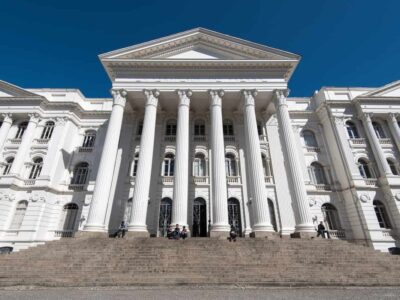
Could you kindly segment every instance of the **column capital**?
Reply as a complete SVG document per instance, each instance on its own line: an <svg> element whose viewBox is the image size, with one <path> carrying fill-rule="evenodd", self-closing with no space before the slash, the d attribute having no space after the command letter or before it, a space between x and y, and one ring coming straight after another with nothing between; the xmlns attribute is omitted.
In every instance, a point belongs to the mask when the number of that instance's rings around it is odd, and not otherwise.
<svg viewBox="0 0 400 300"><path fill-rule="evenodd" d="M250 105L254 106L255 102L255 98L258 92L254 89L252 90L243 90L241 91L242 97L244 101L243 100L243 105L246 106Z"/></svg>
<svg viewBox="0 0 400 300"><path fill-rule="evenodd" d="M395 123L396 123L398 122L397 117L400 115L397 113L392 113L392 112L388 114L388 118L390 122L391 121Z"/></svg>
<svg viewBox="0 0 400 300"><path fill-rule="evenodd" d="M10 113L2 113L1 116L3 118L2 122L4 123L5 122L12 123L12 114Z"/></svg>
<svg viewBox="0 0 400 300"><path fill-rule="evenodd" d="M28 114L29 118L29 122L32 122L37 124L40 121L39 114L35 113L30 113L32 114Z"/></svg>
<svg viewBox="0 0 400 300"><path fill-rule="evenodd" d="M362 112L362 111L358 114L358 118L363 121L367 122L371 122L371 118L373 117L373 113L367 112Z"/></svg>
<svg viewBox="0 0 400 300"><path fill-rule="evenodd" d="M64 124L70 119L67 117L56 117L55 120L55 125L60 126L66 125Z"/></svg>
<svg viewBox="0 0 400 300"><path fill-rule="evenodd" d="M277 89L273 91L273 96L274 102L276 106L287 105L287 98L289 94L289 90L288 89L282 90L277 90Z"/></svg>
<svg viewBox="0 0 400 300"><path fill-rule="evenodd" d="M112 88L111 93L113 97L113 104L115 105L119 105L123 107L125 106L126 102L127 91L123 89L113 89Z"/></svg>
<svg viewBox="0 0 400 300"><path fill-rule="evenodd" d="M217 105L220 106L222 105L222 98L224 95L224 91L222 90L209 90L209 92L211 100L211 106Z"/></svg>
<svg viewBox="0 0 400 300"><path fill-rule="evenodd" d="M148 90L146 89L142 91L146 97L147 103L146 101L146 106L148 105L157 106L158 102L158 98L160 95L160 94L159 90L156 89L152 90Z"/></svg>
<svg viewBox="0 0 400 300"><path fill-rule="evenodd" d="M179 97L180 101L179 106L183 105L185 106L189 106L190 102L190 98L192 95L192 91L190 90L178 90L176 91Z"/></svg>

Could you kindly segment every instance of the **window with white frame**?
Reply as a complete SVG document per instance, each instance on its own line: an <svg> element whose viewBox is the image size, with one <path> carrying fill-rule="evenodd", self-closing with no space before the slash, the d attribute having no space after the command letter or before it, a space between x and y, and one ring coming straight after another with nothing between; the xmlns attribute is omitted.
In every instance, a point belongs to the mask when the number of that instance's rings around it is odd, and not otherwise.
<svg viewBox="0 0 400 300"><path fill-rule="evenodd" d="M302 132L302 136L304 141L304 145L307 147L318 147L318 145L315 136L313 132L309 130L303 130Z"/></svg>
<svg viewBox="0 0 400 300"><path fill-rule="evenodd" d="M41 135L41 139L44 139L49 140L51 138L55 125L56 124L52 121L47 121L45 125Z"/></svg>
<svg viewBox="0 0 400 300"><path fill-rule="evenodd" d="M227 119L228 120L224 120L223 125L223 132L224 136L233 136L234 134L234 129L232 121Z"/></svg>
<svg viewBox="0 0 400 300"><path fill-rule="evenodd" d="M202 177L206 176L206 162L204 154L200 153L197 153L195 156L194 160L193 169L193 176L198 177Z"/></svg>
<svg viewBox="0 0 400 300"><path fill-rule="evenodd" d="M327 225L328 229L333 230L340 230L341 228L340 222L337 209L332 204L326 203L321 206L321 209L324 217L324 219Z"/></svg>
<svg viewBox="0 0 400 300"><path fill-rule="evenodd" d="M177 126L176 124L176 120L168 120L166 126L166 131L165 135L168 136L176 136Z"/></svg>
<svg viewBox="0 0 400 300"><path fill-rule="evenodd" d="M371 166L369 162L362 158L361 157L358 161L358 166L360 174L363 178L374 178L374 173Z"/></svg>
<svg viewBox="0 0 400 300"><path fill-rule="evenodd" d="M388 215L386 209L384 205L381 201L377 200L374 200L373 203L374 208L375 212L380 228L384 228L389 229L391 228L391 226Z"/></svg>
<svg viewBox="0 0 400 300"><path fill-rule="evenodd" d="M173 154L169 153L165 155L163 165L163 176L170 177L170 176L174 176L174 160L175 158Z"/></svg>
<svg viewBox="0 0 400 300"><path fill-rule="evenodd" d="M259 120L257 123L257 131L259 136L263 136L263 127L261 122Z"/></svg>
<svg viewBox="0 0 400 300"><path fill-rule="evenodd" d="M14 157L11 157L7 158L5 162L3 171L3 175L5 175L9 174L10 171L14 160Z"/></svg>
<svg viewBox="0 0 400 300"><path fill-rule="evenodd" d="M137 152L134 157L133 160L132 169L131 176L136 177L137 173L139 158L139 153Z"/></svg>
<svg viewBox="0 0 400 300"><path fill-rule="evenodd" d="M310 172L311 182L314 184L322 184L326 185L327 183L327 182L323 166L320 163L316 162L311 163L309 170L310 170Z"/></svg>
<svg viewBox="0 0 400 300"><path fill-rule="evenodd" d="M204 120L196 120L194 126L194 135L197 136L205 136L205 124Z"/></svg>
<svg viewBox="0 0 400 300"><path fill-rule="evenodd" d="M43 163L43 159L40 157L36 157L38 158L34 158L33 161L31 168L30 175L29 174L29 179L35 179L39 177L42 169Z"/></svg>
<svg viewBox="0 0 400 300"><path fill-rule="evenodd" d="M82 147L87 148L93 148L95 143L96 137L96 131L92 130L89 130L85 132Z"/></svg>
<svg viewBox="0 0 400 300"><path fill-rule="evenodd" d="M15 230L19 230L22 224L28 206L28 202L25 200L23 200L18 202L16 208L10 227L10 229Z"/></svg>
<svg viewBox="0 0 400 300"><path fill-rule="evenodd" d="M348 135L349 138L352 139L360 138L356 125L352 122L351 121L347 121L345 124Z"/></svg>
<svg viewBox="0 0 400 300"><path fill-rule="evenodd" d="M23 122L19 124L17 129L17 133L16 134L15 139L22 139L22 137L28 125L28 122Z"/></svg>
<svg viewBox="0 0 400 300"><path fill-rule="evenodd" d="M225 157L226 175L231 177L235 177L238 176L237 167L237 163L236 159L234 155L230 153L227 153Z"/></svg>
<svg viewBox="0 0 400 300"><path fill-rule="evenodd" d="M399 175L399 171L397 163L395 162L391 159L387 159L387 162L390 168L393 175Z"/></svg>
<svg viewBox="0 0 400 300"><path fill-rule="evenodd" d="M68 203L63 206L63 208L60 220L59 226L60 230L69 231L71 231L75 230L76 222L79 209L79 206L75 203Z"/></svg>
<svg viewBox="0 0 400 300"><path fill-rule="evenodd" d="M86 183L89 171L89 164L86 162L82 162L78 164L77 164L74 169L73 172L73 176L71 182L71 184L78 185L83 185Z"/></svg>
<svg viewBox="0 0 400 300"><path fill-rule="evenodd" d="M373 127L376 135L378 138L378 139L382 139L387 137L386 136L381 125L382 124L378 124L380 123L373 121L375 122L372 122Z"/></svg>

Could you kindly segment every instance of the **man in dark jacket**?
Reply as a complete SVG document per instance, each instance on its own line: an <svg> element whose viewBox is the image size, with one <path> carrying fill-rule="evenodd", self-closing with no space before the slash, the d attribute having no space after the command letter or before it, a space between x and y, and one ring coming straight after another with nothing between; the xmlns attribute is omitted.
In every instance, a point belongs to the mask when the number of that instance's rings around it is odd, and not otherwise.
<svg viewBox="0 0 400 300"><path fill-rule="evenodd" d="M328 231L325 229L325 225L324 227L322 220L318 226L318 228L317 233L318 231L317 237L322 236L322 238L325 238L325 232L327 235L328 239L330 239L330 235Z"/></svg>

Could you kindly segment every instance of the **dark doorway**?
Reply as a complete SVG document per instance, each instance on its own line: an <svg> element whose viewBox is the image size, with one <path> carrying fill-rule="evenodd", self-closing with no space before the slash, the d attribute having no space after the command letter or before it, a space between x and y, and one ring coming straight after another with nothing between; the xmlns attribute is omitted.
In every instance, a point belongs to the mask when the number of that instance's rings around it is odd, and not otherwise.
<svg viewBox="0 0 400 300"><path fill-rule="evenodd" d="M170 198L164 198L161 200L160 207L159 224L159 228L160 236L166 237L165 236L167 235L167 231L171 223L171 219L172 201Z"/></svg>
<svg viewBox="0 0 400 300"><path fill-rule="evenodd" d="M197 198L194 200L193 207L193 220L192 233L192 237L206 237L207 235L207 220L206 207L206 203L204 199L202 198Z"/></svg>
<svg viewBox="0 0 400 300"><path fill-rule="evenodd" d="M238 235L238 236L242 236L242 228L241 221L240 206L239 201L235 198L232 198L228 199L228 214L229 222L230 226L236 227L235 228Z"/></svg>

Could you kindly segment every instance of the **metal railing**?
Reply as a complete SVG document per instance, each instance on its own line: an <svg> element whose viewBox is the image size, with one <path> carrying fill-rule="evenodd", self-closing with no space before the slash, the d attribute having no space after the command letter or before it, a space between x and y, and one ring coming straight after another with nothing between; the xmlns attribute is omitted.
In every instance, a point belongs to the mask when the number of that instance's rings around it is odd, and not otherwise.
<svg viewBox="0 0 400 300"><path fill-rule="evenodd" d="M197 142L205 142L207 139L205 135L194 135L193 138L194 141Z"/></svg>
<svg viewBox="0 0 400 300"><path fill-rule="evenodd" d="M386 145L390 145L392 144L392 140L389 138L380 138L379 140L380 144Z"/></svg>
<svg viewBox="0 0 400 300"><path fill-rule="evenodd" d="M330 185L326 184L314 184L314 185L317 191L318 190L330 191L331 189Z"/></svg>
<svg viewBox="0 0 400 300"><path fill-rule="evenodd" d="M84 190L84 186L86 185L82 184L69 184L69 187L67 187L71 190L76 190L80 191Z"/></svg>
<svg viewBox="0 0 400 300"><path fill-rule="evenodd" d="M305 147L307 151L308 152L320 152L320 147L312 146L307 146Z"/></svg>
<svg viewBox="0 0 400 300"><path fill-rule="evenodd" d="M169 136L165 136L164 141L169 142L175 142L176 140L176 136L172 135L167 135Z"/></svg>
<svg viewBox="0 0 400 300"><path fill-rule="evenodd" d="M22 139L20 138L11 138L13 139L9 139L9 142L13 144L21 144Z"/></svg>
<svg viewBox="0 0 400 300"><path fill-rule="evenodd" d="M50 139L36 139L36 142L39 144L47 144L48 143Z"/></svg>
<svg viewBox="0 0 400 300"><path fill-rule="evenodd" d="M227 176L227 183L230 184L240 184L240 177L238 176Z"/></svg>
<svg viewBox="0 0 400 300"><path fill-rule="evenodd" d="M235 142L235 136L233 135L224 135L224 141L227 142Z"/></svg>
<svg viewBox="0 0 400 300"><path fill-rule="evenodd" d="M351 145L355 146L359 145L357 146L362 145L366 145L366 139L364 138L350 138L349 141Z"/></svg>

